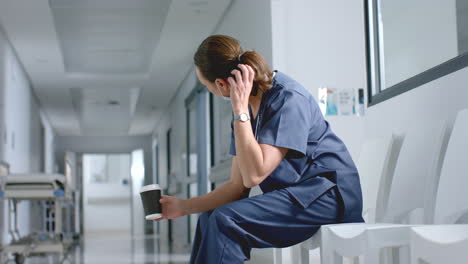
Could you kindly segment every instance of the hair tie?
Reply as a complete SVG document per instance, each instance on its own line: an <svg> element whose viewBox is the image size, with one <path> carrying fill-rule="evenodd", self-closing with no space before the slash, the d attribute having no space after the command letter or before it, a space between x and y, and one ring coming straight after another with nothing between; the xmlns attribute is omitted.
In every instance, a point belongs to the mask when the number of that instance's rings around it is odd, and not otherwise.
<svg viewBox="0 0 468 264"><path fill-rule="evenodd" d="M245 52L246 51L242 52L242 53L238 55L237 59L240 64L241 60L241 57Z"/></svg>

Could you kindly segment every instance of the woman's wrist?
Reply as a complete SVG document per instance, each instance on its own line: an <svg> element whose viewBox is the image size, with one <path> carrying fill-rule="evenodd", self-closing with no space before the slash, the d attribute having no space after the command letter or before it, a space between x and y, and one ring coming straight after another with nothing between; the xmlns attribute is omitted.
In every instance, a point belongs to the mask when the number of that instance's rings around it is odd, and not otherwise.
<svg viewBox="0 0 468 264"><path fill-rule="evenodd" d="M249 114L249 110L248 107L235 107L237 108L233 108L233 111L234 115L240 115L241 113L245 113Z"/></svg>
<svg viewBox="0 0 468 264"><path fill-rule="evenodd" d="M191 214L191 210L190 201L191 198L187 198L189 199L181 199L180 203L181 209L183 213L184 216L187 215Z"/></svg>

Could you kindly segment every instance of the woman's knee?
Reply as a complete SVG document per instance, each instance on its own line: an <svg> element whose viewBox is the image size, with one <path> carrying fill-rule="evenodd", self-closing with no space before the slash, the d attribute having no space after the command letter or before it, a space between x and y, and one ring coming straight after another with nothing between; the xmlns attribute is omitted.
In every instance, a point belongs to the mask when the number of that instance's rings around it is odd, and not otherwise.
<svg viewBox="0 0 468 264"><path fill-rule="evenodd" d="M208 220L213 212L213 210L209 210L211 211L206 211L200 214L198 220L202 225L208 222Z"/></svg>
<svg viewBox="0 0 468 264"><path fill-rule="evenodd" d="M209 218L209 222L211 226L216 225L217 227L222 229L224 227L231 224L232 222L232 211L228 203L224 205L219 207L214 210L213 211Z"/></svg>

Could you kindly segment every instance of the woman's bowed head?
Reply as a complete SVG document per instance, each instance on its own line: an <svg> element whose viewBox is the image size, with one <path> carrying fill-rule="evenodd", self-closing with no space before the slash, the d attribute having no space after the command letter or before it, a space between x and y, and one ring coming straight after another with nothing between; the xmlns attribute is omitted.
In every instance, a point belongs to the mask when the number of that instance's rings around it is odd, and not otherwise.
<svg viewBox="0 0 468 264"><path fill-rule="evenodd" d="M235 69L230 72L236 77L228 77L227 80L221 79L216 79L214 83L211 83L205 79L200 74L198 68L196 69L198 77L201 83L210 89L214 89L215 86L218 91L218 95L222 97L229 97L232 105L232 108L235 113L245 111L248 107L249 102L250 94L252 90L252 86L255 73L251 66L244 64L238 64L238 67L242 70ZM229 96L225 96L224 93L229 93ZM212 91L215 95L216 93Z"/></svg>
<svg viewBox="0 0 468 264"><path fill-rule="evenodd" d="M200 82L208 88L213 94L226 98L230 98L234 115L243 111L248 112L248 105L252 100L257 101L260 97L257 90L265 91L270 88L273 75L268 65L260 54L254 51L243 51L238 41L231 37L223 35L214 35L205 39L198 48L194 56L194 61L196 70L196 74Z"/></svg>

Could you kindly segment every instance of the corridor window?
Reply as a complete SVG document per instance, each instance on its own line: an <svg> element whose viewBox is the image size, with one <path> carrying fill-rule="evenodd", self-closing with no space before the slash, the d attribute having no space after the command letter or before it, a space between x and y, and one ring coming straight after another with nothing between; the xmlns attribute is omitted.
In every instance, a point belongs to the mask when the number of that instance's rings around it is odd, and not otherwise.
<svg viewBox="0 0 468 264"><path fill-rule="evenodd" d="M197 172L197 107L196 109L197 103L197 99L196 94L191 97L190 98L189 102L186 107L187 135L187 151L188 155L187 160L187 176L190 177L196 178Z"/></svg>
<svg viewBox="0 0 468 264"><path fill-rule="evenodd" d="M468 1L464 0L445 1L433 0L428 1L422 0L413 1L393 0L366 0L365 8L366 22L367 75L369 92L369 106L383 101L468 66Z"/></svg>
<svg viewBox="0 0 468 264"><path fill-rule="evenodd" d="M83 166L86 183L119 183L125 180L129 181L130 173L130 154L85 154L83 157L84 166Z"/></svg>
<svg viewBox="0 0 468 264"><path fill-rule="evenodd" d="M214 164L218 164L224 161L229 160L232 158L229 152L230 143L231 135L231 121L233 117L231 103L227 102L220 98L221 97L216 96L213 101L213 137L214 143L216 147L214 152L215 156Z"/></svg>

